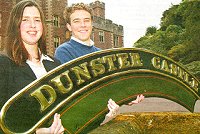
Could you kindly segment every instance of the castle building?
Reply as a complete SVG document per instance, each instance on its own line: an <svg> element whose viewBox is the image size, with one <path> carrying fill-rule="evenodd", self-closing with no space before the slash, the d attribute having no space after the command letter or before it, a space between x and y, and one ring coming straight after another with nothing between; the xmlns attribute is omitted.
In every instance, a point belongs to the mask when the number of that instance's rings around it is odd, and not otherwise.
<svg viewBox="0 0 200 134"><path fill-rule="evenodd" d="M3 48L3 46L2 46L5 39L5 34L6 30L5 32L6 29L5 29L9 16L10 12L12 9L13 5L13 1L11 0L1 0L0 3L0 50L4 49Z"/></svg>
<svg viewBox="0 0 200 134"><path fill-rule="evenodd" d="M70 38L70 33L67 29L63 17L63 11L64 9L68 4L67 0L35 0L41 7L44 13L46 21L47 31L47 51L49 55L53 56L56 48L61 44ZM105 3L99 1L99 0L95 0L97 1L88 4L93 8L94 12L93 30L92 33L91 38L94 42L96 46L102 49L116 48L123 47L123 26L115 24L111 20L107 19L105 19ZM0 3L0 50L4 49L3 48L3 43L5 40L5 30L8 18L13 6L21 0L1 0Z"/></svg>
<svg viewBox="0 0 200 134"><path fill-rule="evenodd" d="M93 31L92 35L91 40L92 38L95 43L95 47L96 46L103 49L116 48L123 47L123 27L124 26L118 25L114 23L110 20L109 19L105 19L105 3L101 2L97 0L95 2L91 3L90 4L90 5L93 9L94 13L93 30Z"/></svg>

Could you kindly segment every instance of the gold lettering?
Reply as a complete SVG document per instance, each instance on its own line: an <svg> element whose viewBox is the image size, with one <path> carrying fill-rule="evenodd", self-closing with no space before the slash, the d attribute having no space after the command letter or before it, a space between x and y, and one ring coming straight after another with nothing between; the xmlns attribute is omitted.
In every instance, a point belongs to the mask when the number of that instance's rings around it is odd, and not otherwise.
<svg viewBox="0 0 200 134"><path fill-rule="evenodd" d="M69 76L69 72L67 69L67 71L63 73L58 76L57 76L50 81L50 83L52 83L58 90L59 91L64 94L64 93L68 93L73 87L73 85L72 81ZM67 86L69 87L64 87ZM61 80L62 78L62 82Z"/></svg>
<svg viewBox="0 0 200 134"><path fill-rule="evenodd" d="M198 93L198 85L199 87L198 83L199 85L198 81L193 78L192 79L192 86Z"/></svg>
<svg viewBox="0 0 200 134"><path fill-rule="evenodd" d="M39 101L41 108L40 112L41 111L42 112L46 110L53 102L54 104L55 99L56 101L57 96L55 91L51 86L47 85L43 85L40 87L30 94L30 95L34 97ZM48 98L45 98L45 97L42 92L42 90L49 94Z"/></svg>
<svg viewBox="0 0 200 134"><path fill-rule="evenodd" d="M90 63L90 65L92 69L91 71L92 71L94 77L95 77L101 74L105 73L105 68L103 64L102 65L103 60L100 58L99 58L92 60Z"/></svg>
<svg viewBox="0 0 200 134"><path fill-rule="evenodd" d="M178 68L178 77L182 79L183 81L184 72L179 66Z"/></svg>
<svg viewBox="0 0 200 134"><path fill-rule="evenodd" d="M177 66L174 64L170 64L170 73L176 76L177 76L178 72L177 70Z"/></svg>
<svg viewBox="0 0 200 134"><path fill-rule="evenodd" d="M160 69L161 68L160 63L161 62L159 57L153 57L151 61L154 68L155 66L156 69Z"/></svg>
<svg viewBox="0 0 200 134"><path fill-rule="evenodd" d="M184 81L188 83L189 83L189 74L186 72L184 72Z"/></svg>
<svg viewBox="0 0 200 134"><path fill-rule="evenodd" d="M108 69L109 73L111 71L113 71L117 69L114 64L114 61L116 61L116 56L114 55L108 55L103 57L102 56L103 62L108 64Z"/></svg>
<svg viewBox="0 0 200 134"><path fill-rule="evenodd" d="M87 79L90 79L91 77L87 67L87 62L83 63L78 66L76 66L70 69L75 73L75 75L77 78L77 85L79 85L85 82L86 81L82 79L81 76L82 76Z"/></svg>
<svg viewBox="0 0 200 134"><path fill-rule="evenodd" d="M161 66L161 70L165 71L166 72L170 72L170 70L168 64L166 60L163 60Z"/></svg>
<svg viewBox="0 0 200 134"><path fill-rule="evenodd" d="M128 54L126 53L120 53L115 55L119 58L118 59L119 67L120 69L130 67L130 63L131 62L127 61L128 57Z"/></svg>
<svg viewBox="0 0 200 134"><path fill-rule="evenodd" d="M131 63L133 63L130 65L134 67L135 66L143 66L143 64L141 60L140 55L137 53L129 53L131 59Z"/></svg>

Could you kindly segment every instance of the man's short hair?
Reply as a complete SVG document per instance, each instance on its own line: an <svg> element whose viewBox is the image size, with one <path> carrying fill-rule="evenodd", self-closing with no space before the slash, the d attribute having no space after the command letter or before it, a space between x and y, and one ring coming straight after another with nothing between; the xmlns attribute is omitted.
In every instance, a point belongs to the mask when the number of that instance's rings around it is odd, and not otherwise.
<svg viewBox="0 0 200 134"><path fill-rule="evenodd" d="M81 3L72 4L72 6L68 7L66 7L63 13L63 16L67 24L68 22L70 25L70 20L71 22L70 18L71 14L75 12L77 10L84 10L90 13L92 20L93 18L93 9L87 4L85 4L81 2Z"/></svg>

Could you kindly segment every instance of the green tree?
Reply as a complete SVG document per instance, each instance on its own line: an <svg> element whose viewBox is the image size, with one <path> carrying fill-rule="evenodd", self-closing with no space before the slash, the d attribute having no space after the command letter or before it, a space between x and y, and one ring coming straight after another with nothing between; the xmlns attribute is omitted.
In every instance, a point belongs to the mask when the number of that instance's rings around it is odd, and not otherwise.
<svg viewBox="0 0 200 134"><path fill-rule="evenodd" d="M164 11L163 16L161 19L160 30L166 31L164 30L166 30L168 26L173 25L177 25L183 27L182 22L183 22L183 18L181 14L178 12L177 11L178 5L175 5L170 8L168 10Z"/></svg>
<svg viewBox="0 0 200 134"><path fill-rule="evenodd" d="M145 35L153 35L155 32L156 34L157 28L158 27L152 26L150 27L148 27L146 31Z"/></svg>
<svg viewBox="0 0 200 134"><path fill-rule="evenodd" d="M160 29L157 29L150 27L147 28L145 36L141 37L134 45L136 47L145 48L162 54L170 57L176 61L177 61L187 66L190 66L189 68L190 70L192 65L193 68L195 65L198 70L199 69L199 72L195 70L191 70L197 72L193 74L199 75L200 70L197 66L198 64L192 64L200 61L200 7L200 1L198 0L192 0L194 1L188 0L190 1L186 0L178 5L172 5L172 7L167 10L163 12L163 17L161 18Z"/></svg>

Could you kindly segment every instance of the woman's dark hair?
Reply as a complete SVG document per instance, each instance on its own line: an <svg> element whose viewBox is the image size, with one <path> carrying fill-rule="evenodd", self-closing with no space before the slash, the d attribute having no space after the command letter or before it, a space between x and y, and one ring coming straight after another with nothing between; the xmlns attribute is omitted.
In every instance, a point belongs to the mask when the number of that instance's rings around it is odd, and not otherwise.
<svg viewBox="0 0 200 134"><path fill-rule="evenodd" d="M24 9L27 7L32 7L32 6L36 7L39 11L43 28L43 32L41 37L38 42L38 46L41 52L41 53L46 54L46 31L45 20L43 12L39 5L34 1L32 0L25 0L21 1L14 6L11 12L8 22L6 34L6 38L5 49L7 54L10 59L14 61L17 65L23 65L26 61L28 59L29 55L28 51L26 50L21 37L20 30L20 23L21 25Z"/></svg>

